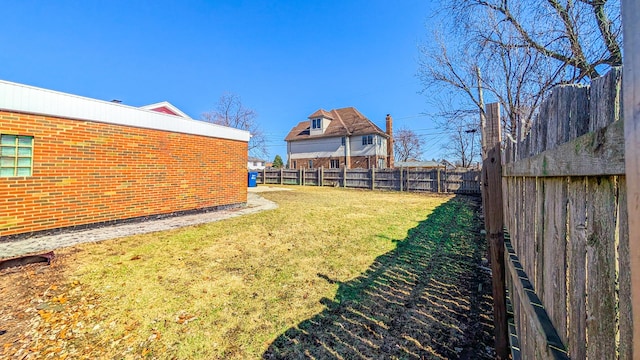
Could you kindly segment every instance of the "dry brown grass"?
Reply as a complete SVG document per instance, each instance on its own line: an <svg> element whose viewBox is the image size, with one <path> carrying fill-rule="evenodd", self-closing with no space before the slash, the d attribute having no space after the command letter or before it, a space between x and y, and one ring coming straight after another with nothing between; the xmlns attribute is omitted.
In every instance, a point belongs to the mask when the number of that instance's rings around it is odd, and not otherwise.
<svg viewBox="0 0 640 360"><path fill-rule="evenodd" d="M215 358L234 359L259 358L274 340L287 329L324 310L321 298L334 298L339 285L317 276L321 274L341 282L349 281L365 271L377 257L394 249L398 240L405 239L408 231L451 197L390 192L378 192L308 187L292 187L294 191L264 193L263 196L279 204L278 209L198 226L83 245L58 251L64 278L59 286L71 304L82 304L91 298L89 310L82 313L83 329L75 338L67 335L65 353L108 358Z"/></svg>

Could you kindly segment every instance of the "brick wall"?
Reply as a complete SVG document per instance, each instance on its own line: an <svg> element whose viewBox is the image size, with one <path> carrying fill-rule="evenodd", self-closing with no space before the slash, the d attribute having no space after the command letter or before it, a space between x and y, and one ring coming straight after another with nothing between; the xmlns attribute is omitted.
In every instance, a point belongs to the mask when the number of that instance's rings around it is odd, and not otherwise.
<svg viewBox="0 0 640 360"><path fill-rule="evenodd" d="M153 215L235 204L246 203L247 142L93 122L64 119L0 111L0 133L34 136L33 177L0 177L0 237L9 235Z"/></svg>

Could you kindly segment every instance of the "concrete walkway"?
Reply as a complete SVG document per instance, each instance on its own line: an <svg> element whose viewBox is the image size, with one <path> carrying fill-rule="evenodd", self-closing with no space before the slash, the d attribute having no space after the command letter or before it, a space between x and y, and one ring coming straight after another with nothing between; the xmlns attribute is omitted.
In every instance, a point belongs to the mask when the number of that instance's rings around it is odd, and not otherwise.
<svg viewBox="0 0 640 360"><path fill-rule="evenodd" d="M27 239L0 243L0 259L9 258L32 253L39 253L88 242L95 242L134 235L167 230L217 221L244 215L277 208L277 204L258 195L258 192L290 190L285 188L265 187L248 188L247 206L238 209L224 210L198 214L180 216L134 223L107 226L91 229L65 232L60 234L36 236Z"/></svg>

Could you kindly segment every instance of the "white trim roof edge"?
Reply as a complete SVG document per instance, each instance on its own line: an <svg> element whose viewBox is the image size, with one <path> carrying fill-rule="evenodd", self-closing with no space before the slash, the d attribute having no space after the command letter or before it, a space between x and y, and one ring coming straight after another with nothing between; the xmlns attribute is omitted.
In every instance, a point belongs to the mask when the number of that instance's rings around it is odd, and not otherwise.
<svg viewBox="0 0 640 360"><path fill-rule="evenodd" d="M172 115L121 104L36 87L7 81L0 79L0 109L4 110L65 118L79 120L83 120L181 133L248 142L251 136L249 132L237 129Z"/></svg>

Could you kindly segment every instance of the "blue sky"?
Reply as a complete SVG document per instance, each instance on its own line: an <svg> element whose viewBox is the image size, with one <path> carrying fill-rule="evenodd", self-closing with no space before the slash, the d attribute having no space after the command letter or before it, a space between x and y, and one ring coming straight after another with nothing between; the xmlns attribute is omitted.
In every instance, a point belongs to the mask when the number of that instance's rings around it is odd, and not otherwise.
<svg viewBox="0 0 640 360"><path fill-rule="evenodd" d="M429 0L382 1L378 0L305 1L60 1L16 1L3 3L3 20L0 24L0 79L41 87L104 100L119 99L126 105L139 106L167 100L197 120L203 112L214 108L220 95L227 91L240 95L245 105L257 111L260 124L267 136L270 161L277 153L286 158L285 136L291 128L316 110L354 106L383 129L386 113L393 114L395 130L402 127L415 130L424 140L425 158L440 158L443 136L425 113L432 113L416 76L419 44L427 40L426 23L431 12Z"/></svg>

